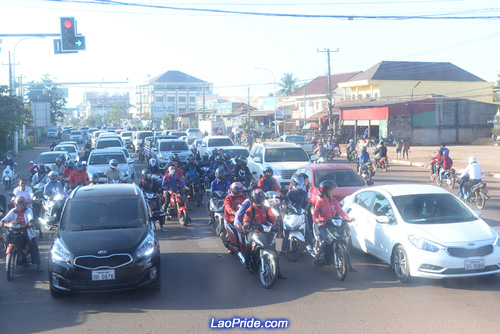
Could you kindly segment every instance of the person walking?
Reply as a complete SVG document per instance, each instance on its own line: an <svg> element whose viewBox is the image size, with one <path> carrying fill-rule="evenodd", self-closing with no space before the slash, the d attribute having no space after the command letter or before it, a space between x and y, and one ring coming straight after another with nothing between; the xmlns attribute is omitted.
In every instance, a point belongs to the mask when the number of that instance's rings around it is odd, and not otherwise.
<svg viewBox="0 0 500 334"><path fill-rule="evenodd" d="M402 155L402 159L404 159L406 152L406 158L409 159L409 155L410 144L408 140L404 139L403 140Z"/></svg>

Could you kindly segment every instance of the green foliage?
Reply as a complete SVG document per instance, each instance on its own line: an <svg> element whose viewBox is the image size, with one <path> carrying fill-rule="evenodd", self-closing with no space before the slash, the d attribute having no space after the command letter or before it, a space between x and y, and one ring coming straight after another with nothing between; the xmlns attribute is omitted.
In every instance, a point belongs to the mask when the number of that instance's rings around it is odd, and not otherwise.
<svg viewBox="0 0 500 334"><path fill-rule="evenodd" d="M162 121L164 129L177 129L177 125L175 120L175 116L173 115L167 115L165 116L164 116Z"/></svg>
<svg viewBox="0 0 500 334"><path fill-rule="evenodd" d="M5 148L6 144L6 138L5 134L9 134L10 132L21 128L23 124L31 124L32 120L32 116L31 111L19 96L12 95L8 87L3 84L0 88L0 135L0 148Z"/></svg>
<svg viewBox="0 0 500 334"><path fill-rule="evenodd" d="M241 125L244 132L248 132L251 128L255 126L255 121L249 117L247 117L242 121Z"/></svg>
<svg viewBox="0 0 500 334"><path fill-rule="evenodd" d="M298 78L293 78L293 74L291 73L284 73L284 74L279 85L281 88L277 93L278 96L289 96L298 88L297 86Z"/></svg>
<svg viewBox="0 0 500 334"><path fill-rule="evenodd" d="M50 102L51 118L51 123L62 122L64 118L64 112L63 112L67 102L61 95L61 92L53 81L48 74L45 74L40 83L36 83L32 82L28 87L28 92L26 95L30 103L37 102Z"/></svg>
<svg viewBox="0 0 500 334"><path fill-rule="evenodd" d="M111 124L121 123L122 120L129 118L129 115L128 110L126 107L122 106L119 104L115 104L109 114L108 118Z"/></svg>

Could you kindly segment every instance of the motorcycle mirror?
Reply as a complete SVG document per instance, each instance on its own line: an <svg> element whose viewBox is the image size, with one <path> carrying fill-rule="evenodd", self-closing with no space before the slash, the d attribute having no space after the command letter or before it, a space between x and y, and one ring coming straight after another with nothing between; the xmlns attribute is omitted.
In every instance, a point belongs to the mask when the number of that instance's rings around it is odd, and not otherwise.
<svg viewBox="0 0 500 334"><path fill-rule="evenodd" d="M368 185L370 186L374 184L374 181L370 180L366 180L367 185Z"/></svg>

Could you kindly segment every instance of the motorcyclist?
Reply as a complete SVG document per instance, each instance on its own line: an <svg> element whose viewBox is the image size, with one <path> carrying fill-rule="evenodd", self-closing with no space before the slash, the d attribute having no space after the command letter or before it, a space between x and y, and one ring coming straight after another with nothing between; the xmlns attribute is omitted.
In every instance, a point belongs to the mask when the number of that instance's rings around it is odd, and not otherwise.
<svg viewBox="0 0 500 334"><path fill-rule="evenodd" d="M334 141L333 143L332 137L329 137L327 142L326 145L327 153L333 155L334 145Z"/></svg>
<svg viewBox="0 0 500 334"><path fill-rule="evenodd" d="M350 219L343 210L333 195L334 190L337 186L334 181L328 180L320 183L319 187L320 193L320 197L316 203L313 217L313 221L318 225L319 234L323 240L327 240L327 230L326 226L327 220L333 218L338 215L344 219ZM313 266L320 266L319 260L321 255L325 250L327 243L323 241L313 261ZM356 271L350 260L350 256L348 254L347 259L350 271Z"/></svg>
<svg viewBox="0 0 500 334"><path fill-rule="evenodd" d="M90 149L85 149L83 156L81 157L80 161L84 161L87 162L90 155Z"/></svg>
<svg viewBox="0 0 500 334"><path fill-rule="evenodd" d="M438 174L439 170L441 167L441 160L443 155L443 151L444 151L442 147L440 147L437 152L437 154L435 158L436 163L434 164L433 169L433 174L436 175Z"/></svg>
<svg viewBox="0 0 500 334"><path fill-rule="evenodd" d="M370 158L368 151L366 146L363 146L361 150L361 156L360 154L358 165L359 163L358 171L361 172L364 164L365 164L371 161Z"/></svg>
<svg viewBox="0 0 500 334"><path fill-rule="evenodd" d="M229 171L232 171L234 167L234 165L231 160L231 156L227 153L226 153L223 155L225 163L228 168Z"/></svg>
<svg viewBox="0 0 500 334"><path fill-rule="evenodd" d="M225 172L222 168L218 168L217 170L216 168L215 175L216 179L211 183L211 192L212 194L216 192L217 191L221 191L227 194L230 188L230 182L226 179L225 178ZM214 215L214 214L210 209L210 203L212 199L212 198L206 203L207 210L210 216L210 219L209 224L213 224L215 220Z"/></svg>
<svg viewBox="0 0 500 334"><path fill-rule="evenodd" d="M72 161L68 161L66 165L66 168L63 170L62 177L66 182L69 182L69 176L75 171L74 167L74 163Z"/></svg>
<svg viewBox="0 0 500 334"><path fill-rule="evenodd" d="M109 162L109 168L105 171L104 176L106 176L108 184L111 180L118 180L123 181L123 177L121 172L118 168L118 161L115 159L111 159Z"/></svg>
<svg viewBox="0 0 500 334"><path fill-rule="evenodd" d="M16 163L12 160L12 156L11 154L7 154L5 160L2 161L2 163L4 167L9 166L13 169L15 167Z"/></svg>
<svg viewBox="0 0 500 334"><path fill-rule="evenodd" d="M481 166L477 162L477 158L474 156L470 156L468 159L469 164L468 165L460 176L464 181L459 185L460 193L466 200L470 197L471 187L481 182L482 172Z"/></svg>
<svg viewBox="0 0 500 334"><path fill-rule="evenodd" d="M50 181L45 185L43 194L46 199L52 200L54 196L60 193L63 193L63 188L62 184L58 180L58 173L54 171L51 171L48 175L48 177Z"/></svg>
<svg viewBox="0 0 500 334"><path fill-rule="evenodd" d="M162 182L162 189L166 190L165 196L165 200L164 207L163 211L168 212L170 211L170 200L172 193L178 193L186 186L184 182L181 177L176 174L176 167L172 165L168 169L166 174Z"/></svg>
<svg viewBox="0 0 500 334"><path fill-rule="evenodd" d="M38 184L44 185L48 183L50 181L49 180L46 169L44 164L38 164L37 168L36 166L37 173L33 176L31 184L32 187Z"/></svg>
<svg viewBox="0 0 500 334"><path fill-rule="evenodd" d="M7 214L0 222L3 229L5 223L8 222L15 221L23 225L27 225L25 230L22 230L22 233L28 245L31 255L31 259L32 263L36 263L38 272L42 272L41 265L40 256L38 246L36 240L36 234L33 228L36 226L33 223L34 216L31 208L27 207L26 203L26 199L22 196L18 196L15 200L15 208L11 209Z"/></svg>
<svg viewBox="0 0 500 334"><path fill-rule="evenodd" d="M264 171L264 176L260 179L258 183L258 187L264 191L264 192L273 191L277 192L281 194L280 188L275 178L273 178L273 174L274 174L273 170L271 167L267 167Z"/></svg>
<svg viewBox="0 0 500 334"><path fill-rule="evenodd" d="M449 157L449 150L446 146L444 142L443 144L442 142L441 147L443 149L443 153L446 152L447 152L447 153Z"/></svg>
<svg viewBox="0 0 500 334"><path fill-rule="evenodd" d="M191 179L196 183L200 182L199 181L199 176L203 174L203 172L200 167L197 163L195 157L191 155L188 159L188 163L185 168L185 176Z"/></svg>
<svg viewBox="0 0 500 334"><path fill-rule="evenodd" d="M89 185L95 185L99 184L99 177L98 173L95 173L95 172L91 174L90 178L89 182L90 181Z"/></svg>
<svg viewBox="0 0 500 334"><path fill-rule="evenodd" d="M314 156L315 154L318 159L321 157L326 157L326 149L321 141L320 143L319 141L318 147L315 148L313 152Z"/></svg>
<svg viewBox="0 0 500 334"><path fill-rule="evenodd" d="M306 191L304 191L305 183L304 177L300 174L293 176L291 181L292 187L287 193L283 202L283 207L294 206L299 208L308 209L309 204L309 200ZM305 237L308 244L306 247L309 253L313 254L314 243L308 219L306 214L305 233ZM288 236L286 231L285 233L280 253L280 257L284 257L286 255L285 251L288 243L287 244Z"/></svg>
<svg viewBox="0 0 500 334"><path fill-rule="evenodd" d="M253 233L251 230L252 225L258 223L269 222L274 225L273 229L275 233L279 232L280 228L275 217L270 208L266 208L263 204L265 199L265 195L262 189L256 189L252 191L250 199L251 199L251 203L250 207L246 210L244 218L244 228L246 232L246 237ZM244 268L248 268L249 263L251 254L251 247L245 247L245 261ZM279 270L279 263L278 265L278 278L282 279L286 279ZM248 245L248 238L246 242Z"/></svg>
<svg viewBox="0 0 500 334"><path fill-rule="evenodd" d="M239 182L233 182L230 187L230 191L224 202L224 216L227 223L234 225L235 221L235 217L238 210L241 206L243 202L247 199L247 196L243 195L243 185ZM242 226L239 226L240 231Z"/></svg>
<svg viewBox="0 0 500 334"><path fill-rule="evenodd" d="M211 153L209 160L212 162L215 161L218 154L218 152L216 148L214 148Z"/></svg>
<svg viewBox="0 0 500 334"><path fill-rule="evenodd" d="M216 160L213 161L210 167L212 171L214 171L219 168L221 168L226 172L224 173L229 173L229 169L225 162L224 163L223 155L217 155Z"/></svg>
<svg viewBox="0 0 500 334"><path fill-rule="evenodd" d="M441 164L441 169L439 172L439 180L442 181L444 173L452 167L452 161L450 157L448 155L448 151L443 150L443 156L442 156L440 164Z"/></svg>
<svg viewBox="0 0 500 334"><path fill-rule="evenodd" d="M233 169L234 181L248 180L247 179L251 178L252 175L250 170L247 165L247 158L243 157L241 157Z"/></svg>
<svg viewBox="0 0 500 334"><path fill-rule="evenodd" d="M211 163L210 160L209 155L208 153L204 153L202 157L201 166L204 167L209 167Z"/></svg>
<svg viewBox="0 0 500 334"><path fill-rule="evenodd" d="M53 170L57 172L59 176L61 176L62 178L63 172L65 168L64 164L62 163L62 159L59 157L58 156L55 160L55 165L53 165Z"/></svg>
<svg viewBox="0 0 500 334"><path fill-rule="evenodd" d="M151 172L153 174L161 174L161 172L158 166L157 161L155 158L151 158L150 160L149 158L148 166L149 164L148 168Z"/></svg>
<svg viewBox="0 0 500 334"><path fill-rule="evenodd" d="M83 170L83 165L80 161L75 164L76 169L75 170L69 177L69 184L70 186L74 186L80 184L88 184L89 180L89 177L86 171Z"/></svg>
<svg viewBox="0 0 500 334"><path fill-rule="evenodd" d="M33 193L32 188L27 186L27 180L24 178L20 178L18 182L18 187L17 187L13 189L14 199L20 196L24 197L27 205L31 204L33 196Z"/></svg>
<svg viewBox="0 0 500 334"><path fill-rule="evenodd" d="M145 169L141 172L142 176L142 180L139 182L138 187L143 191L152 193L157 194L156 199L156 208L160 208L161 207L160 198L161 194L162 196L162 185L159 179L155 178L152 177L152 173L149 169Z"/></svg>
<svg viewBox="0 0 500 334"><path fill-rule="evenodd" d="M379 145L375 151L374 153L375 161L375 165L377 165L379 160L380 160L385 157L386 159L387 157L387 148L383 140L382 139L379 143Z"/></svg>
<svg viewBox="0 0 500 334"><path fill-rule="evenodd" d="M178 177L183 178L184 178L184 175L182 170L179 166L180 159L177 153L174 153L170 158L169 168L170 166L174 166L175 168L175 173ZM168 173L168 170L166 170L165 175L165 177Z"/></svg>
<svg viewBox="0 0 500 334"><path fill-rule="evenodd" d="M356 145L353 139L351 139L350 138L349 143L346 148L347 154L347 158L349 162L351 159L351 154L356 151Z"/></svg>
<svg viewBox="0 0 500 334"><path fill-rule="evenodd" d="M49 147L52 152L57 145L57 141L56 143L55 139Z"/></svg>

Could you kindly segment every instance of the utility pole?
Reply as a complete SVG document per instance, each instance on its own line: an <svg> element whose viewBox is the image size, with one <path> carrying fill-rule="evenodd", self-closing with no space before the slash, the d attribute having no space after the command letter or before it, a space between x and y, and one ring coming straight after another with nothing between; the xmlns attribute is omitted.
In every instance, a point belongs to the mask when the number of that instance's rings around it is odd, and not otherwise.
<svg viewBox="0 0 500 334"><path fill-rule="evenodd" d="M332 91L331 80L331 72L330 57L330 53L333 52L339 52L339 51L338 47L336 50L325 49L321 52L318 48L316 52L323 53L327 53L328 73L328 93L327 91L328 106L329 126L332 131L333 132L334 132L334 128L333 117L332 113L333 113Z"/></svg>

